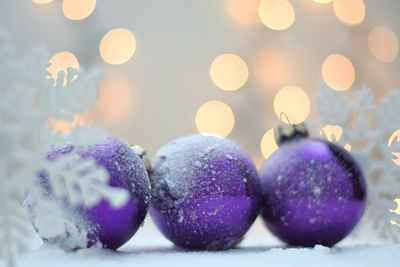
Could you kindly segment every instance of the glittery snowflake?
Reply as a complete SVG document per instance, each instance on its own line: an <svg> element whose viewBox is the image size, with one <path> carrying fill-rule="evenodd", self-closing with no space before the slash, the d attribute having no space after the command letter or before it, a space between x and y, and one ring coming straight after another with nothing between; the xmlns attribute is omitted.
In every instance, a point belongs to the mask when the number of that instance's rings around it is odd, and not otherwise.
<svg viewBox="0 0 400 267"><path fill-rule="evenodd" d="M335 91L323 84L315 100L317 110L320 116L321 122L325 126L321 132L328 139L336 142L348 149L361 166L367 181L368 191L368 206L360 230L369 228L370 232L375 233L382 239L399 240L400 236L400 230L390 224L396 220L396 214L388 211L394 208L394 199L400 196L400 130L400 90L392 90L375 104L372 90L365 88L359 89L351 98L347 93Z"/></svg>
<svg viewBox="0 0 400 267"><path fill-rule="evenodd" d="M16 255L25 249L29 241L28 233L32 232L26 211L22 204L28 193L38 200L42 198L37 189L38 173L45 170L48 174L49 182L56 195L64 198L74 204L94 205L103 197L109 200L117 206L125 203L126 196L124 191L109 187L107 183L109 176L107 171L90 159L81 161L72 168L66 168L78 160L72 157L66 157L54 164L45 159L53 144L60 142L64 137L60 135L53 134L48 126L49 119L72 120L76 114L86 111L97 98L98 91L96 86L99 74L95 71L84 73L75 69L59 72L55 81L46 78L46 70L48 66L48 56L42 49L34 49L22 59L18 58L6 34L0 31L0 162L0 254L7 258L9 266L15 266ZM80 145L89 145L91 140L98 140L98 131L82 127L70 134L69 139ZM51 212L43 213L43 216L51 216L49 222L54 223L58 219L54 207ZM47 209L50 205L44 201L38 201L40 207ZM82 169L87 175L82 178ZM42 221L46 221L46 217L42 217ZM60 223L64 228L68 225ZM61 187L62 183L69 186ZM81 193L77 194L77 187ZM84 194L90 190L91 194Z"/></svg>

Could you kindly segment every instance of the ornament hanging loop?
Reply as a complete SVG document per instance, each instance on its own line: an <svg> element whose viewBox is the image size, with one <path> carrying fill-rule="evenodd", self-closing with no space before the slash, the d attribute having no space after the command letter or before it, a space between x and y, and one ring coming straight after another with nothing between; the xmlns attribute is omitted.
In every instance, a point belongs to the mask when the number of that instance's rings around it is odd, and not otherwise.
<svg viewBox="0 0 400 267"><path fill-rule="evenodd" d="M289 118L288 116L285 112L281 112L279 118L281 122L285 122L283 120L284 117L286 119L287 123L288 124L292 126L295 125L291 123Z"/></svg>

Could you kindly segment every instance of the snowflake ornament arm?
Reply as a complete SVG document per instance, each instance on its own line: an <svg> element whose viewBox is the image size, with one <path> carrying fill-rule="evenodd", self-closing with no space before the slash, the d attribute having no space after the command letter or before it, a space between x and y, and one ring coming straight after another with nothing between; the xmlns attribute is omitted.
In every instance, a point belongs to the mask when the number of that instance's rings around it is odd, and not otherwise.
<svg viewBox="0 0 400 267"><path fill-rule="evenodd" d="M82 204L88 207L92 207L98 203L103 199L107 199L110 203L116 207L119 207L125 204L129 196L126 191L108 186L109 174L105 168L96 164L96 162L92 159L84 159L78 155L73 153L68 155L64 155L59 159L54 162L49 162L46 164L45 171L54 194L58 198L65 198L73 205L80 205Z"/></svg>
<svg viewBox="0 0 400 267"><path fill-rule="evenodd" d="M17 253L23 250L29 243L26 233L26 227L32 227L21 204L29 188L33 197L42 198L34 186L37 180L37 173L44 170L48 165L45 155L50 151L50 147L61 140L60 136L52 134L46 126L49 119L71 119L77 114L86 111L98 96L97 84L99 75L97 71L77 74L77 70L70 69L67 74L60 73L55 84L46 77L46 68L48 64L48 56L43 49L36 49L21 60L17 56L6 34L0 31L0 91L2 95L0 99L0 146L2 150L0 157L0 251L8 260L8 266L15 266ZM58 169L49 169L57 174L49 178L55 186L61 178L68 183L70 190L61 194L67 196L67 200L85 205L93 205L103 197L117 206L123 204L127 197L127 192L108 186L108 173L104 169L97 167L93 160L83 161L74 168L68 170L62 166ZM94 133L86 128L81 128L75 140L81 145L90 144ZM50 207L45 214L54 214L49 223L54 222L57 207L46 202L42 201L43 206ZM78 173L86 172L81 178L77 180ZM66 225L60 220L59 226ZM73 190L79 189L80 195ZM54 230L66 230L61 227Z"/></svg>
<svg viewBox="0 0 400 267"><path fill-rule="evenodd" d="M15 259L17 254L27 249L27 239L30 235L30 225L24 209L21 204L18 194L14 188L14 184L7 181L7 176L5 172L5 167L3 161L0 164L0 238L0 254L6 258L9 266L15 266L16 263Z"/></svg>
<svg viewBox="0 0 400 267"><path fill-rule="evenodd" d="M99 77L99 73L96 71L91 71L82 75L83 70L81 70L81 75L78 75L78 69L72 68L68 68L67 75L63 72L59 72L53 87L49 82L45 89L45 93L43 96L45 110L43 112L48 118L66 120L72 120L76 114L82 113L88 110L88 107L96 101L98 97L97 81Z"/></svg>
<svg viewBox="0 0 400 267"><path fill-rule="evenodd" d="M338 141L339 145L349 144L351 148L351 153L361 166L367 181L368 197L369 204L360 228L376 234L383 239L399 240L400 236L400 231L389 224L393 219L393 214L387 211L393 206L393 200L400 195L399 177L400 173L400 159L396 166L396 157L400 156L399 152L400 147L398 142L388 143L388 137L392 135L394 131L400 129L400 90L393 90L380 100L379 105L374 104L373 95L370 89L364 88L357 91L352 101L348 98L346 93L336 91L322 84L318 94L314 100L322 123L340 126L344 132Z"/></svg>
<svg viewBox="0 0 400 267"><path fill-rule="evenodd" d="M317 95L315 99L317 111L320 116L321 120L324 124L337 125L341 125L345 124L348 119L351 115L351 107L349 101L346 96L338 92L333 90L325 85L326 84L321 84L320 91Z"/></svg>

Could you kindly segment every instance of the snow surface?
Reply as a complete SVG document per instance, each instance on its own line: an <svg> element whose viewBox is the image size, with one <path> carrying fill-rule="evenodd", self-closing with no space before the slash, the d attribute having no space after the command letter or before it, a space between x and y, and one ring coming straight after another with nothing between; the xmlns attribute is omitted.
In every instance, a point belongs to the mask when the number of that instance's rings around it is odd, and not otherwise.
<svg viewBox="0 0 400 267"><path fill-rule="evenodd" d="M129 242L117 252L110 251L94 248L68 253L55 247L42 246L38 240L36 244L39 248L33 252L21 256L18 261L18 266L42 267L51 266L83 267L83 266L106 267L143 266L148 267L155 266L170 267L188 266L192 267L201 266L244 266L248 267L267 266L336 266L368 267L397 266L400 256L400 244L377 243L367 237L358 240L348 238L331 249L319 246L312 249L304 248L287 248L268 233L259 218L246 236L239 248L220 252L201 252L185 251L175 247L158 232L148 216L145 224ZM4 262L0 262L0 266L5 266Z"/></svg>

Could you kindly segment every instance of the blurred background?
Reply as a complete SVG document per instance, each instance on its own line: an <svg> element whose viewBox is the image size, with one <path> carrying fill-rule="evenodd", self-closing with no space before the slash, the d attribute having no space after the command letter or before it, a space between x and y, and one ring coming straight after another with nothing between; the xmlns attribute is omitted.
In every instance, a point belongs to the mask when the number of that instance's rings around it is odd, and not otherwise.
<svg viewBox="0 0 400 267"><path fill-rule="evenodd" d="M377 98L400 84L397 36L400 30L399 0L373 0L199 0L195 1L177 0L162 1L100 0L26 0L22 1L3 1L0 5L0 26L10 34L19 54L23 55L34 46L42 44L51 52L49 72L53 74L72 66L84 69L99 68L103 76L99 82L100 96L98 103L87 113L78 115L74 121L50 121L54 131L68 132L74 125L91 121L101 123L113 134L130 143L136 143L146 148L153 156L159 147L173 138L198 132L215 134L233 139L251 155L258 166L276 147L272 130L279 122L278 114L285 112L292 123L306 121L319 123L312 101L321 80L333 88L351 94L363 85L372 88Z"/></svg>
<svg viewBox="0 0 400 267"><path fill-rule="evenodd" d="M338 126L327 128L321 125L313 103L320 81L351 96L363 86L371 87L376 100L400 84L398 52L400 28L400 1L392 0L197 0L142 1L120 0L26 0L22 1L2 1L0 5L0 28L8 32L19 54L24 57L34 46L43 45L49 52L49 75L53 79L58 71L65 71L70 67L85 69L97 68L101 72L99 100L87 113L77 115L73 121L50 120L49 124L55 132L68 132L76 125L92 122L101 124L111 133L130 143L140 144L152 155L164 144L174 138L199 132L231 138L247 151L258 166L277 148L272 130L280 123L279 115L284 112L290 123L307 122L317 126L317 131L327 131L338 136L343 129ZM170 244L147 222L135 239L135 244L150 245ZM277 242L266 230L258 219L244 245Z"/></svg>

